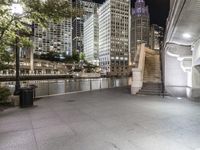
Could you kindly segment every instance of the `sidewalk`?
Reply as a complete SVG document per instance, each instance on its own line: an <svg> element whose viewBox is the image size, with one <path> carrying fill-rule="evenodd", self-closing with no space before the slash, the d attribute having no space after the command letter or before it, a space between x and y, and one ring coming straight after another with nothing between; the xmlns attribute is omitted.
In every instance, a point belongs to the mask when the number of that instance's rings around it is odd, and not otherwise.
<svg viewBox="0 0 200 150"><path fill-rule="evenodd" d="M0 113L0 150L195 150L200 149L200 103L191 102L185 99L179 100L170 97L163 99L161 97L151 96L131 96L127 88L116 88L90 92L81 93L45 98L35 102L36 107L25 109L13 108Z"/></svg>

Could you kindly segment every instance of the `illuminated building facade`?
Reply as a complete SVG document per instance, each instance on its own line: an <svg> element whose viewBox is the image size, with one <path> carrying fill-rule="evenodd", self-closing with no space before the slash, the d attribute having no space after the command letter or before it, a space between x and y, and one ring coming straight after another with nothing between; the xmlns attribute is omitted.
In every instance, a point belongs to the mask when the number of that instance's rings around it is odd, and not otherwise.
<svg viewBox="0 0 200 150"><path fill-rule="evenodd" d="M145 1L143 0L137 0L135 3L135 8L132 9L131 24L131 42L130 54L131 64L133 64L135 62L136 52L138 44L145 43L148 45L149 38L149 34L150 18L148 6L145 5Z"/></svg>
<svg viewBox="0 0 200 150"><path fill-rule="evenodd" d="M112 76L127 76L129 73L129 68L128 64L129 60L129 26L130 1L128 0L107 0L99 9L98 14L99 12L99 54L100 66L103 74L109 75Z"/></svg>
<svg viewBox="0 0 200 150"><path fill-rule="evenodd" d="M96 14L92 14L84 23L84 52L86 60L90 63L98 66L99 64L99 30L98 15Z"/></svg>
<svg viewBox="0 0 200 150"><path fill-rule="evenodd" d="M72 55L72 20L71 18L65 20L60 23L53 23L51 22L49 23L47 28L41 27L39 26L35 26L34 33L34 53L39 54L44 54L48 52L52 51L60 53L65 53L68 55ZM72 2L71 0L70 3Z"/></svg>
<svg viewBox="0 0 200 150"><path fill-rule="evenodd" d="M152 24L150 29L149 38L149 47L154 50L160 50L160 46L163 41L164 35L164 28L159 26L155 24Z"/></svg>
<svg viewBox="0 0 200 150"><path fill-rule="evenodd" d="M96 13L97 9L99 6L99 4L97 3L92 2L92 0L76 0L74 3L75 6L73 6L77 8L75 9L83 10L83 16L79 17L74 17L73 20L72 24L73 28L72 35L73 50L76 50L78 53L83 52L83 48L84 32L84 21L88 19L92 14Z"/></svg>

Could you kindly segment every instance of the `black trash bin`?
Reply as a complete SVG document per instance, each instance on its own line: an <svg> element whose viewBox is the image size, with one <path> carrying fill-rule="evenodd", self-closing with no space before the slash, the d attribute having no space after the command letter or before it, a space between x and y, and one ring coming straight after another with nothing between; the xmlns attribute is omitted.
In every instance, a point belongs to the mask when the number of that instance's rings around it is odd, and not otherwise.
<svg viewBox="0 0 200 150"><path fill-rule="evenodd" d="M20 91L20 107L23 108L28 107L32 107L33 105L33 89L31 88L26 88L28 87L24 88L21 88Z"/></svg>

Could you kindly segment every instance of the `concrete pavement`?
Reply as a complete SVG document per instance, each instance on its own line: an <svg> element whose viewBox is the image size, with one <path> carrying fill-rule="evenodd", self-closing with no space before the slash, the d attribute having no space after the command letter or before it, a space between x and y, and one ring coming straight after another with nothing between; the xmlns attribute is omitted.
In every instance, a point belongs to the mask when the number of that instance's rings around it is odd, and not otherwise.
<svg viewBox="0 0 200 150"><path fill-rule="evenodd" d="M61 96L45 98L35 102L36 107L25 109L13 108L0 113L0 150L195 150L200 149L200 103L191 102L185 99L180 100L168 97L164 99L156 96L132 96L127 88L116 88L90 92L71 94Z"/></svg>

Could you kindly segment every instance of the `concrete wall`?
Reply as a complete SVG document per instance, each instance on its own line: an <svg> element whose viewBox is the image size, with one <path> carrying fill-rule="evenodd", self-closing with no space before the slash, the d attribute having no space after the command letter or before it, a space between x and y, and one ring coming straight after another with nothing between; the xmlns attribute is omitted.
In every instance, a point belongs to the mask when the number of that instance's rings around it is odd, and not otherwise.
<svg viewBox="0 0 200 150"><path fill-rule="evenodd" d="M200 66L200 40L198 40L193 46L193 55L192 66L193 64L192 69L192 88L191 88L187 90L189 97L195 100L200 100L200 70L195 67L196 66Z"/></svg>
<svg viewBox="0 0 200 150"><path fill-rule="evenodd" d="M200 65L200 38L193 46L193 66L198 65Z"/></svg>
<svg viewBox="0 0 200 150"><path fill-rule="evenodd" d="M187 73L184 72L181 67L180 63L181 62L177 60L177 57L173 57L168 55L169 54L165 54L165 84L166 90L170 95L180 97L184 97L186 96L187 78Z"/></svg>

